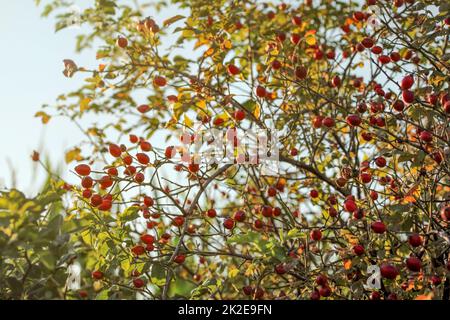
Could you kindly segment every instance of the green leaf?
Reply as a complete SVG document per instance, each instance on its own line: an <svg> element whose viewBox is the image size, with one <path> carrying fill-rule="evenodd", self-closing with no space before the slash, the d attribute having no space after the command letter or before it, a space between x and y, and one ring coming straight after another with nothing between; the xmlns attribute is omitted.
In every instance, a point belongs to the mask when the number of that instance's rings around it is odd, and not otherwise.
<svg viewBox="0 0 450 320"><path fill-rule="evenodd" d="M40 257L39 261L44 265L44 267L50 270L53 270L55 267L56 259L54 255L51 252L47 251L43 251L40 253Z"/></svg>
<svg viewBox="0 0 450 320"><path fill-rule="evenodd" d="M109 289L105 289L98 293L95 299L98 300L108 300L109 296Z"/></svg>
<svg viewBox="0 0 450 320"><path fill-rule="evenodd" d="M138 215L139 207L135 206L133 206L128 208L119 216L119 219L124 222L132 221L138 218L139 218L139 213Z"/></svg>
<svg viewBox="0 0 450 320"><path fill-rule="evenodd" d="M154 263L152 266L151 274L152 282L156 285L161 286L165 284L166 282L166 278L165 280L166 275L166 271L161 263Z"/></svg>

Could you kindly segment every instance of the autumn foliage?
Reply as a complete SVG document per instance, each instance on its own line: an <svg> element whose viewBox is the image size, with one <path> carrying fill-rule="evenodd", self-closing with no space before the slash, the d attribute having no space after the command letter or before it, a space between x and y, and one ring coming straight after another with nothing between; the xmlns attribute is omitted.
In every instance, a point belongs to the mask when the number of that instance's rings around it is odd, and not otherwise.
<svg viewBox="0 0 450 320"><path fill-rule="evenodd" d="M51 172L47 189L34 199L27 199L17 190L6 191L0 201L0 252L0 297L9 298L133 299L137 297L163 299L449 299L450 295L450 126L449 62L450 4L437 0L297 1L290 2L182 0L172 1L181 13L171 17L160 14L163 4L136 8L117 1L94 1L80 16L84 27L77 39L77 50L95 50L89 65L79 66L75 60L65 59L63 81L83 80L85 84L75 91L61 95L53 106L44 108L37 115L50 126L53 118L60 115L80 126L87 139L69 148L65 156L72 185ZM205 158L188 153L188 147L196 142L201 130L268 129L270 125L279 135L279 159L277 175L263 173L260 163L206 163ZM369 265L380 267L380 288L367 287ZM46 15L68 9L58 2L44 5ZM57 29L64 29L66 15L59 15ZM233 142L238 154L239 139ZM76 264L80 276L74 275ZM41 161L36 153L32 160Z"/></svg>

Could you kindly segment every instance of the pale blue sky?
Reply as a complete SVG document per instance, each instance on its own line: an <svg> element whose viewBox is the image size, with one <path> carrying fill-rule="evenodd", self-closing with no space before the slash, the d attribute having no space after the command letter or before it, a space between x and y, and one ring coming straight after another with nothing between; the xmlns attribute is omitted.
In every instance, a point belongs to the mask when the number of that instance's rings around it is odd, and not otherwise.
<svg viewBox="0 0 450 320"><path fill-rule="evenodd" d="M91 66L97 63L94 52L84 52L80 55L74 53L75 37L81 30L68 28L55 34L54 29L55 20L51 18L41 18L41 8L35 6L34 0L7 1L2 0L0 15L0 33L2 41L0 56L2 63L0 74L0 145L0 188L16 187L30 194L37 190L46 176L42 169L37 170L37 177L33 173L35 164L29 159L33 149L42 151L42 158L49 157L54 165L63 165L63 176L70 182L72 178L63 161L64 152L78 143L84 138L75 125L61 118L54 118L45 126L34 115L46 103L53 104L57 96L78 88L82 82L82 75L68 80L62 74L64 59L73 59L80 66ZM158 22L179 13L171 8L157 16ZM80 0L73 0L74 4L84 7L87 3ZM12 172L17 176L13 179Z"/></svg>
<svg viewBox="0 0 450 320"><path fill-rule="evenodd" d="M81 78L68 81L62 76L63 65L62 60L66 58L72 58L81 64L89 61L91 55L87 53L80 56L74 54L74 38L77 30L66 30L59 33L54 33L54 20L41 18L40 13L41 8L36 7L33 0L8 1L2 0L0 15L0 33L2 41L0 53L1 68L0 75L0 130L1 134L0 145L0 187L13 187L11 164L17 175L17 187L27 192L37 188L45 176L41 169L37 177L33 177L33 164L30 160L30 155L34 149L38 149L42 144L44 152L48 154L54 163L62 163L62 156L67 146L75 144L82 137L79 132L70 122L59 120L51 121L49 126L43 126L39 119L33 117L43 103L52 103L59 94L74 89L80 84Z"/></svg>

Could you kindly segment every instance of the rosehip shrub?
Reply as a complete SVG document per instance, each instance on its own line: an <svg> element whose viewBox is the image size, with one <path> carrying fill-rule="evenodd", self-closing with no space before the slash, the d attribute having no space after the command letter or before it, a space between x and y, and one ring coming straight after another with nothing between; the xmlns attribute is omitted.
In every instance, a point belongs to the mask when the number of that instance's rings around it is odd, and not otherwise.
<svg viewBox="0 0 450 320"><path fill-rule="evenodd" d="M156 6L132 6L126 1L99 1L83 13L83 23L92 28L81 28L76 48L81 52L93 46L97 50L79 67L71 60L65 60L64 81L86 80L79 89L59 96L57 104L40 112L78 123L87 139L74 142L64 156L68 166L65 182L52 173L45 191L31 200L15 191L2 194L0 234L1 265L0 292L1 298L91 298L134 299L137 295L152 299L204 298L213 299L370 299L374 300L449 299L450 156L449 6L440 1L291 1L281 5L248 0L236 1L178 0L171 5L190 9L186 15L163 16ZM277 139L271 150L254 156L238 134L258 129ZM205 151L221 140L232 161L214 160ZM80 286L64 290L68 272L76 267L80 272ZM380 288L367 287L372 265L380 268ZM51 1L53 10L70 10L65 1ZM267 171L266 157L275 158L275 168ZM45 284L35 279L50 279Z"/></svg>

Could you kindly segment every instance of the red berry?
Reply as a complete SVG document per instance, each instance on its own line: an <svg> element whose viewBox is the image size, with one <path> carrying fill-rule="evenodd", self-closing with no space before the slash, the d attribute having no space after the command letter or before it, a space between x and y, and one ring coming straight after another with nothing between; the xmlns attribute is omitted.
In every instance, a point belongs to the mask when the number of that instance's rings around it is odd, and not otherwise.
<svg viewBox="0 0 450 320"><path fill-rule="evenodd" d="M120 157L122 153L121 147L115 144L110 144L109 147L109 151L112 156L118 158L116 157Z"/></svg>
<svg viewBox="0 0 450 320"><path fill-rule="evenodd" d="M401 86L402 90L406 90L411 88L412 87L414 83L414 79L413 76L409 75L408 75L404 77L401 82Z"/></svg>
<svg viewBox="0 0 450 320"><path fill-rule="evenodd" d="M133 279L133 285L137 288L142 288L145 284L144 280L143 280L140 278L135 278L137 279Z"/></svg>
<svg viewBox="0 0 450 320"><path fill-rule="evenodd" d="M264 226L262 221L258 219L256 221L255 219L254 225L255 229L260 229L264 227L262 226Z"/></svg>
<svg viewBox="0 0 450 320"><path fill-rule="evenodd" d="M357 210L358 208L356 204L353 200L346 200L344 203L344 209L348 212L353 212Z"/></svg>
<svg viewBox="0 0 450 320"><path fill-rule="evenodd" d="M261 212L264 217L270 217L272 216L272 212L273 210L271 206L268 206L266 205L262 207Z"/></svg>
<svg viewBox="0 0 450 320"><path fill-rule="evenodd" d="M361 182L366 184L371 182L372 178L371 174L367 173L362 173L361 172L360 177Z"/></svg>
<svg viewBox="0 0 450 320"><path fill-rule="evenodd" d="M279 207L275 207L272 212L273 216L280 216L282 212L280 208Z"/></svg>
<svg viewBox="0 0 450 320"><path fill-rule="evenodd" d="M243 222L245 219L245 212L241 210L239 210L235 212L234 216L234 220L238 222Z"/></svg>
<svg viewBox="0 0 450 320"><path fill-rule="evenodd" d="M319 192L316 190L314 189L310 191L310 195L312 199L320 197L319 196Z"/></svg>
<svg viewBox="0 0 450 320"><path fill-rule="evenodd" d="M331 288L328 286L325 286L321 287L319 291L320 295L320 296L325 297L329 297L331 294Z"/></svg>
<svg viewBox="0 0 450 320"><path fill-rule="evenodd" d="M137 136L133 134L132 133L129 137L129 139L131 143L137 143L139 140Z"/></svg>
<svg viewBox="0 0 450 320"><path fill-rule="evenodd" d="M174 155L175 156L174 146L170 146L165 149L165 156L167 159L171 159Z"/></svg>
<svg viewBox="0 0 450 320"><path fill-rule="evenodd" d="M240 69L236 66L232 64L230 64L227 66L227 70L230 75L236 75L240 73Z"/></svg>
<svg viewBox="0 0 450 320"><path fill-rule="evenodd" d="M136 157L138 161L138 162L144 165L147 165L150 161L150 159L148 155L144 153L138 153L137 155L136 153Z"/></svg>
<svg viewBox="0 0 450 320"><path fill-rule="evenodd" d="M437 286L441 284L442 280L439 276L435 275L433 275L431 279L431 280L433 284L433 285Z"/></svg>
<svg viewBox="0 0 450 320"><path fill-rule="evenodd" d="M79 164L81 165L76 166L74 170L75 170L75 172L81 176L87 176L91 173L91 169L89 165L83 164Z"/></svg>
<svg viewBox="0 0 450 320"><path fill-rule="evenodd" d="M428 143L432 141L433 140L433 136L430 132L426 131L422 131L419 136L422 141L426 143Z"/></svg>
<svg viewBox="0 0 450 320"><path fill-rule="evenodd" d="M236 110L234 113L234 119L237 121L242 121L245 117L245 112L242 110Z"/></svg>
<svg viewBox="0 0 450 320"><path fill-rule="evenodd" d="M386 231L386 227L384 223L380 221L376 221L371 224L371 228L375 233L380 234L384 233Z"/></svg>
<svg viewBox="0 0 450 320"><path fill-rule="evenodd" d="M90 202L93 207L97 207L98 206L102 203L103 199L100 194L94 194L91 198L91 202Z"/></svg>
<svg viewBox="0 0 450 320"><path fill-rule="evenodd" d="M153 198L149 197L150 196L145 196L143 200L144 203L146 207L152 207L154 205L154 201Z"/></svg>
<svg viewBox="0 0 450 320"><path fill-rule="evenodd" d="M311 293L310 299L313 300L320 300L320 295L319 291L315 290Z"/></svg>
<svg viewBox="0 0 450 320"><path fill-rule="evenodd" d="M167 83L167 82L165 78L161 76L156 76L153 81L154 86L160 87L164 87Z"/></svg>
<svg viewBox="0 0 450 320"><path fill-rule="evenodd" d="M284 42L286 39L286 37L285 33L281 32L277 32L276 39L280 42Z"/></svg>
<svg viewBox="0 0 450 320"><path fill-rule="evenodd" d="M401 58L400 54L397 52L392 52L390 55L391 60L394 62L398 62Z"/></svg>
<svg viewBox="0 0 450 320"><path fill-rule="evenodd" d="M175 226L181 227L184 223L185 220L183 216L178 216L174 218L172 224Z"/></svg>
<svg viewBox="0 0 450 320"><path fill-rule="evenodd" d="M305 79L307 75L308 71L306 67L302 66L297 66L295 70L295 75L297 79Z"/></svg>
<svg viewBox="0 0 450 320"><path fill-rule="evenodd" d="M365 48L369 48L373 47L374 43L373 39L368 37L364 38L361 42L361 43Z"/></svg>
<svg viewBox="0 0 450 320"><path fill-rule="evenodd" d="M327 285L328 281L327 277L326 276L321 274L322 275L318 275L316 279L316 284L322 286L323 286Z"/></svg>
<svg viewBox="0 0 450 320"><path fill-rule="evenodd" d="M299 16L293 16L291 20L294 25L299 26L301 25L302 21L301 17Z"/></svg>
<svg viewBox="0 0 450 320"><path fill-rule="evenodd" d="M141 245L137 245L135 246L131 249L131 250L133 254L137 256L142 255L145 253L145 248Z"/></svg>
<svg viewBox="0 0 450 320"><path fill-rule="evenodd" d="M333 127L335 124L335 122L333 118L329 117L325 117L322 122L323 125L329 128Z"/></svg>
<svg viewBox="0 0 450 320"><path fill-rule="evenodd" d="M199 171L200 169L199 164L195 163L191 163L188 165L188 169L191 173L195 173Z"/></svg>
<svg viewBox="0 0 450 320"><path fill-rule="evenodd" d="M353 18L357 21L363 21L365 17L365 14L362 12L358 11L353 13Z"/></svg>
<svg viewBox="0 0 450 320"><path fill-rule="evenodd" d="M328 209L328 213L330 217L336 217L338 215L338 211L333 207L331 207Z"/></svg>
<svg viewBox="0 0 450 320"><path fill-rule="evenodd" d="M174 263L175 262L179 264L181 264L185 262L185 257L186 259L185 255L179 254L181 255L177 255L174 259Z"/></svg>
<svg viewBox="0 0 450 320"><path fill-rule="evenodd" d="M380 156L381 157L378 157L375 161L376 165L381 168L385 167L387 163L385 158Z"/></svg>
<svg viewBox="0 0 450 320"><path fill-rule="evenodd" d="M271 65L272 65L272 69L277 70L279 70L282 66L281 62L277 60L274 60Z"/></svg>
<svg viewBox="0 0 450 320"><path fill-rule="evenodd" d="M141 113L145 113L149 111L150 109L149 105L141 105L137 107L137 110Z"/></svg>
<svg viewBox="0 0 450 320"><path fill-rule="evenodd" d="M410 103L414 102L414 94L413 92L408 90L404 90L403 92L402 90L402 99L405 104L412 104Z"/></svg>
<svg viewBox="0 0 450 320"><path fill-rule="evenodd" d="M90 189L93 185L93 179L91 177L87 176L82 179L81 184L85 189Z"/></svg>
<svg viewBox="0 0 450 320"><path fill-rule="evenodd" d="M322 125L323 121L323 117L321 116L316 116L313 120L313 127L316 128L320 128Z"/></svg>
<svg viewBox="0 0 450 320"><path fill-rule="evenodd" d="M355 245L353 248L354 253L359 256L363 254L364 254L365 250L363 246L361 245Z"/></svg>
<svg viewBox="0 0 450 320"><path fill-rule="evenodd" d="M252 295L254 290L253 289L251 286L245 286L241 289L243 289L244 294L248 296Z"/></svg>
<svg viewBox="0 0 450 320"><path fill-rule="evenodd" d="M276 273L282 275L280 274L284 274L286 273L286 269L284 265L283 264L279 264L275 266L275 271Z"/></svg>
<svg viewBox="0 0 450 320"><path fill-rule="evenodd" d="M382 64L386 64L390 62L391 61L390 57L385 55L381 55L380 57L379 55L378 61Z"/></svg>
<svg viewBox="0 0 450 320"><path fill-rule="evenodd" d="M275 187L269 187L267 193L268 196L271 197L275 197L277 193L277 191Z"/></svg>
<svg viewBox="0 0 450 320"><path fill-rule="evenodd" d="M443 107L445 113L450 113L450 101L446 101Z"/></svg>
<svg viewBox="0 0 450 320"><path fill-rule="evenodd" d="M141 141L139 145L142 151L147 152L152 150L152 145L147 141Z"/></svg>
<svg viewBox="0 0 450 320"><path fill-rule="evenodd" d="M207 212L207 216L211 218L217 217L216 216L217 214L215 209L209 209Z"/></svg>
<svg viewBox="0 0 450 320"><path fill-rule="evenodd" d="M143 243L148 244L153 244L155 240L155 239L152 235L146 234L142 235L141 235L140 239Z"/></svg>
<svg viewBox="0 0 450 320"><path fill-rule="evenodd" d="M339 87L341 85L341 81L340 77L336 75L336 77L335 75L332 79L332 86L335 87Z"/></svg>
<svg viewBox="0 0 450 320"><path fill-rule="evenodd" d="M379 46L375 46L373 47L372 47L371 51L373 52L371 53L377 54L381 54L382 50L383 49Z"/></svg>
<svg viewBox="0 0 450 320"><path fill-rule="evenodd" d="M80 297L80 298L84 298L88 297L88 292L84 290L80 290L78 293Z"/></svg>
<svg viewBox="0 0 450 320"><path fill-rule="evenodd" d="M418 246L422 245L422 239L419 234L414 233L409 236L408 239L409 244L413 247L418 247Z"/></svg>
<svg viewBox="0 0 450 320"><path fill-rule="evenodd" d="M358 115L354 114L350 114L352 115L347 116L346 121L349 125L354 126L359 126L361 123L361 119Z"/></svg>
<svg viewBox="0 0 450 320"><path fill-rule="evenodd" d="M90 199L92 195L92 191L90 189L87 189L83 190L82 194L83 198L89 199L89 197Z"/></svg>
<svg viewBox="0 0 450 320"><path fill-rule="evenodd" d="M98 207L99 210L102 211L109 211L112 207L112 201L107 199L103 199L101 203Z"/></svg>
<svg viewBox="0 0 450 320"><path fill-rule="evenodd" d="M102 272L98 270L94 271L92 273L92 278L97 279L95 280L99 280L102 279L104 275L103 272Z"/></svg>
<svg viewBox="0 0 450 320"><path fill-rule="evenodd" d="M267 93L265 88L259 85L256 89L256 93L258 97L263 98L266 96L266 92Z"/></svg>
<svg viewBox="0 0 450 320"><path fill-rule="evenodd" d="M296 45L300 42L301 38L301 36L299 34L295 33L293 33L290 38L291 42L295 45Z"/></svg>
<svg viewBox="0 0 450 320"><path fill-rule="evenodd" d="M128 45L128 40L126 38L119 36L121 37L118 37L117 41L117 45L121 48L126 48Z"/></svg>
<svg viewBox="0 0 450 320"><path fill-rule="evenodd" d="M422 266L420 259L419 259L415 257L409 257L406 261L407 268L411 271L416 272L420 271L420 270Z"/></svg>
<svg viewBox="0 0 450 320"><path fill-rule="evenodd" d="M380 300L381 296L381 294L377 291L375 291L371 293L370 299L373 300Z"/></svg>
<svg viewBox="0 0 450 320"><path fill-rule="evenodd" d="M404 106L405 106L403 101L400 100L396 100L393 104L392 106L394 110L399 111L397 112L402 112L404 110Z"/></svg>
<svg viewBox="0 0 450 320"><path fill-rule="evenodd" d="M225 228L230 230L234 228L235 223L233 219L229 218L227 218L223 223L223 224Z"/></svg>
<svg viewBox="0 0 450 320"><path fill-rule="evenodd" d="M316 229L314 230L312 230L310 234L311 239L315 241L320 241L322 237L322 234L320 230Z"/></svg>
<svg viewBox="0 0 450 320"><path fill-rule="evenodd" d="M447 221L449 221L450 219L450 206L446 206L441 209L440 213L442 220Z"/></svg>
<svg viewBox="0 0 450 320"><path fill-rule="evenodd" d="M388 264L383 264L380 269L382 277L393 280L394 279L399 275L398 271L395 266Z"/></svg>

